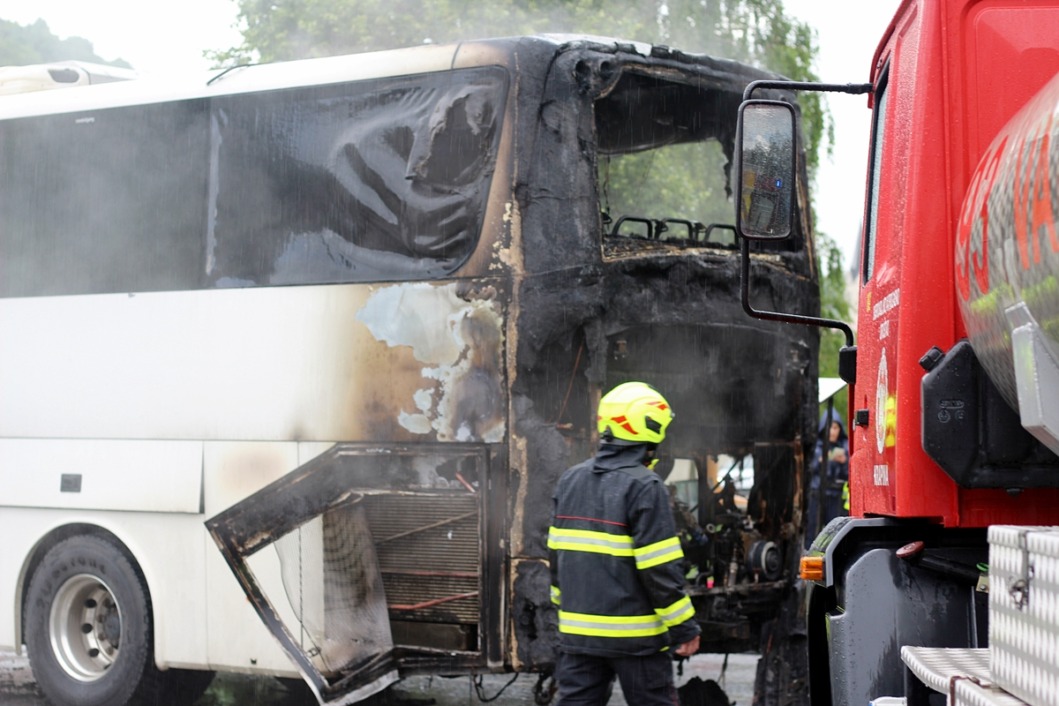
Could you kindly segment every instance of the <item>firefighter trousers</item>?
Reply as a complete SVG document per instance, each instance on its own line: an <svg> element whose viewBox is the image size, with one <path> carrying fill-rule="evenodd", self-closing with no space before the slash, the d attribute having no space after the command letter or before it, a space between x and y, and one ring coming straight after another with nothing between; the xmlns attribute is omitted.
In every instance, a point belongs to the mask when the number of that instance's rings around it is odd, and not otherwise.
<svg viewBox="0 0 1059 706"><path fill-rule="evenodd" d="M679 706L678 695L674 683L672 659L667 652L649 656L605 657L565 653L560 654L556 674L558 686L558 699L555 706L605 706L609 700L613 687L613 680L617 677L626 701L631 706Z"/></svg>

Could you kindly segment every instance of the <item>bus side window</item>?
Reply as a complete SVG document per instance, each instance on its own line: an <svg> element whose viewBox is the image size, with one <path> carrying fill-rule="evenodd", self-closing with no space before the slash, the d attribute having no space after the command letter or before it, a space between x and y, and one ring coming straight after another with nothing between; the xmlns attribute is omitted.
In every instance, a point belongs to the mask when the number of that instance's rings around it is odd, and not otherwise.
<svg viewBox="0 0 1059 706"><path fill-rule="evenodd" d="M5 120L0 125L0 161L6 171L0 190L0 296L34 296L194 289L202 285L208 149L207 106L203 99Z"/></svg>

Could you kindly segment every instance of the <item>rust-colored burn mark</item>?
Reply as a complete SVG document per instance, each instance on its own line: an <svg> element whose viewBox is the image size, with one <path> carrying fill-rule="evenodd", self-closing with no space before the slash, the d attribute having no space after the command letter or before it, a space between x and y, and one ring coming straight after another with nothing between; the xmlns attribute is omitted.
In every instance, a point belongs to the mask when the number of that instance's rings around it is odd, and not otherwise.
<svg viewBox="0 0 1059 706"><path fill-rule="evenodd" d="M398 415L399 426L415 434L434 437L441 441L466 441L499 442L504 437L504 393L501 373L502 317L495 290L488 285L473 294L457 283L439 285L412 283L383 287L375 291L358 314L358 319L365 324L376 338L391 347L408 346L421 367L422 384Z"/></svg>
<svg viewBox="0 0 1059 706"><path fill-rule="evenodd" d="M442 597L413 604L388 604L388 609L396 611L415 611L433 607L453 601L470 598L477 598L479 593L476 591L466 593Z"/></svg>
<svg viewBox="0 0 1059 706"><path fill-rule="evenodd" d="M381 544L416 535L416 534L445 526L475 517L477 514L477 509L451 517L447 517L432 523L411 528L383 538L376 539L376 544Z"/></svg>

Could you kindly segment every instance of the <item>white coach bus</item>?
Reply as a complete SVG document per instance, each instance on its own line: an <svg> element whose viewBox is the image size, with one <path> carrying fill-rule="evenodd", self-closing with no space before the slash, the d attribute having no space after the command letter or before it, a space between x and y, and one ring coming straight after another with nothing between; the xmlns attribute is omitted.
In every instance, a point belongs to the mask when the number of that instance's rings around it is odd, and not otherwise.
<svg viewBox="0 0 1059 706"><path fill-rule="evenodd" d="M552 487L560 472L594 450L594 407L601 390L627 379L648 380L667 395L678 414L663 452L695 463L699 501L681 509L689 560L703 580L691 587L709 651L753 649L792 580L802 463L815 426L815 333L744 317L738 301L739 261L728 178L737 106L746 83L772 75L726 60L614 40L567 36L512 38L248 67L181 81L143 79L3 96L0 108L0 649L27 650L37 682L56 706L190 703L217 670L305 678L322 702L361 699L406 675L552 670L556 636L548 596L545 540ZM755 303L811 310L818 296L803 183L790 242L753 251ZM711 458L753 456L756 485L739 511L708 477Z"/></svg>

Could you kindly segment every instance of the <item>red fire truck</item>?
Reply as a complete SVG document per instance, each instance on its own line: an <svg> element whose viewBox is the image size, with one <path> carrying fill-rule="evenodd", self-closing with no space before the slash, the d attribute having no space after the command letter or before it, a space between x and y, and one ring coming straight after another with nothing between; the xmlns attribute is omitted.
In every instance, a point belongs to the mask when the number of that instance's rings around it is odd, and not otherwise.
<svg viewBox="0 0 1059 706"><path fill-rule="evenodd" d="M895 703L926 704L946 696L949 704L1059 704L1059 355L1059 3L1031 0L903 0L877 48L866 85L784 84L788 88L865 94L873 115L861 250L857 336L847 324L759 308L753 293L754 264L743 261L743 307L753 316L839 328L848 338L840 360L841 375L850 383L850 515L827 524L802 561L802 577L810 582L807 617L811 701L816 706ZM764 158L792 169L795 112L786 104L754 99L763 83L748 87L740 117L742 159L757 173ZM779 210L773 180L757 208L756 179L744 177L738 205L744 255L754 241L785 237L796 204L789 198ZM765 225L754 214L771 213Z"/></svg>

